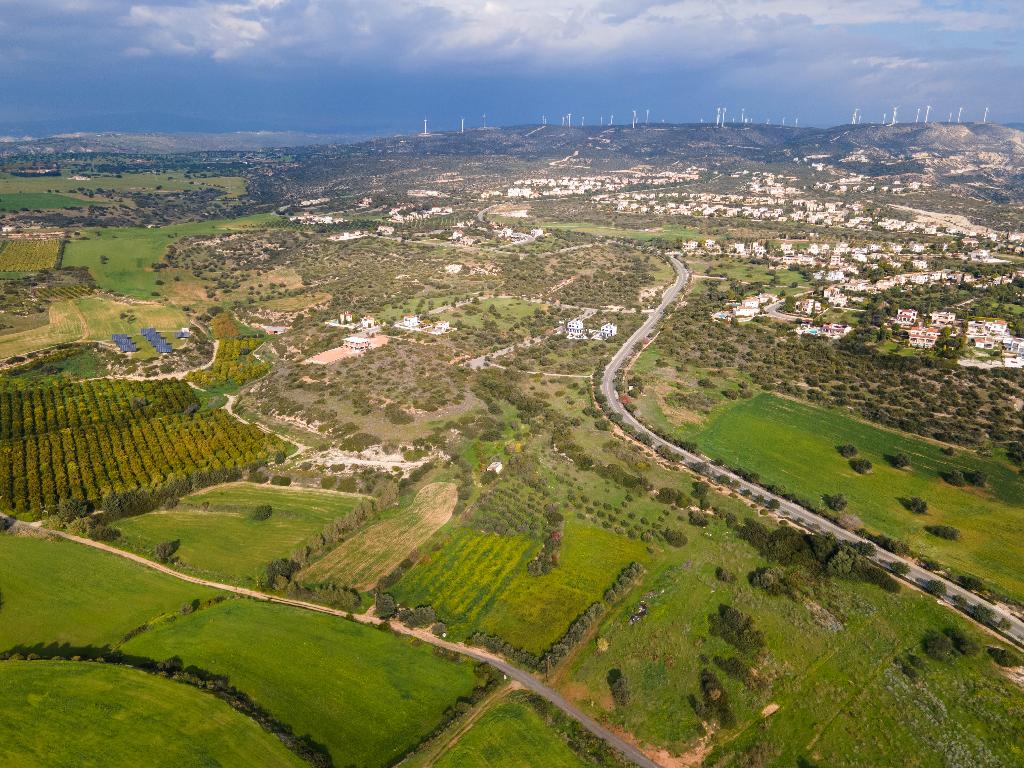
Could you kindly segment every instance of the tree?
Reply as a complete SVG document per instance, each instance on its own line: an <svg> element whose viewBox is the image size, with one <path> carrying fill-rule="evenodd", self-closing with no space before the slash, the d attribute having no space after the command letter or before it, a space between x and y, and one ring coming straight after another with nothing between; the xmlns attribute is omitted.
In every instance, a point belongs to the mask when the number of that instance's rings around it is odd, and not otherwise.
<svg viewBox="0 0 1024 768"><path fill-rule="evenodd" d="M930 629L924 636L922 640L922 647L925 653L930 657L938 661L945 661L952 657L954 650L954 646L952 640L945 634Z"/></svg>
<svg viewBox="0 0 1024 768"><path fill-rule="evenodd" d="M839 494L829 495L827 494L822 497L827 507L833 511L837 512L841 512L847 508L848 501L844 494L838 493Z"/></svg>
<svg viewBox="0 0 1024 768"><path fill-rule="evenodd" d="M259 521L263 521L269 519L273 512L272 506L268 504L263 504L255 506L250 516L252 520Z"/></svg>
<svg viewBox="0 0 1024 768"><path fill-rule="evenodd" d="M1018 667L1024 665L1024 657L1014 651L998 646L990 646L987 650L991 658L1000 666L1008 668Z"/></svg>
<svg viewBox="0 0 1024 768"><path fill-rule="evenodd" d="M889 457L889 460L892 466L899 469L910 467L911 461L908 455L901 452Z"/></svg>
<svg viewBox="0 0 1024 768"><path fill-rule="evenodd" d="M160 543L155 546L154 551L154 555L158 561L166 563L172 559L180 545L180 540L173 540Z"/></svg>
<svg viewBox="0 0 1024 768"><path fill-rule="evenodd" d="M852 458L857 455L858 449L853 445L848 443L837 445L837 450L840 454L842 456L847 459Z"/></svg>
<svg viewBox="0 0 1024 768"><path fill-rule="evenodd" d="M57 509L56 517L63 523L67 524L78 518L83 517L89 513L87 504L83 501L69 498L59 502Z"/></svg>
<svg viewBox="0 0 1024 768"><path fill-rule="evenodd" d="M926 514L928 510L928 505L926 501L919 497L915 496L910 498L907 503L908 509L916 514Z"/></svg>
<svg viewBox="0 0 1024 768"><path fill-rule="evenodd" d="M974 656L979 653L980 647L979 643L965 633L960 628L952 627L944 630L945 635L951 640L955 649L960 655L967 656Z"/></svg>
<svg viewBox="0 0 1024 768"><path fill-rule="evenodd" d="M928 593L938 597L942 597L946 595L946 587L943 581L936 579L932 579L925 583L924 588Z"/></svg>
<svg viewBox="0 0 1024 768"><path fill-rule="evenodd" d="M613 668L608 671L606 678L615 704L620 707L625 707L629 702L630 697L628 683L620 669Z"/></svg>
<svg viewBox="0 0 1024 768"><path fill-rule="evenodd" d="M937 537L952 541L960 539L960 533L958 529L952 526L944 525L929 525L924 528L929 533Z"/></svg>
<svg viewBox="0 0 1024 768"><path fill-rule="evenodd" d="M852 458L849 463L852 469L859 474L867 474L871 472L873 467L872 463L868 460L863 458Z"/></svg>

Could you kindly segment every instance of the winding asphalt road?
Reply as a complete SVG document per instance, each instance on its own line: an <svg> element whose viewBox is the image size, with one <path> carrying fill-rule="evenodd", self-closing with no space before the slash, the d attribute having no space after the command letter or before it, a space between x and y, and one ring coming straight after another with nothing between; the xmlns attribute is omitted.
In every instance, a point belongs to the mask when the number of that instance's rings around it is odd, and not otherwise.
<svg viewBox="0 0 1024 768"><path fill-rule="evenodd" d="M777 512L807 528L834 535L838 540L853 543L870 543L867 539L847 530L806 508L777 495L758 485L745 480L727 469L712 465L707 457L683 449L663 439L634 417L622 404L615 389L615 379L621 369L633 356L638 346L647 339L668 308L684 288L689 278L689 272L681 262L673 257L668 257L677 273L677 279L665 292L659 306L639 329L633 333L608 364L603 373L600 390L606 399L608 408L621 416L622 420L634 430L647 436L653 447L667 449L683 459L692 469L714 480L724 476L734 483L736 489L767 500L776 500L779 505ZM876 548L873 560L886 567L896 562L903 562L909 569L905 579L922 589L929 581L940 580L946 588L945 602L952 607L952 597L959 597L969 605L983 606L1007 622L1006 636L1018 644L1024 646L1024 622L1005 608L981 598L951 581L921 567L915 561Z"/></svg>

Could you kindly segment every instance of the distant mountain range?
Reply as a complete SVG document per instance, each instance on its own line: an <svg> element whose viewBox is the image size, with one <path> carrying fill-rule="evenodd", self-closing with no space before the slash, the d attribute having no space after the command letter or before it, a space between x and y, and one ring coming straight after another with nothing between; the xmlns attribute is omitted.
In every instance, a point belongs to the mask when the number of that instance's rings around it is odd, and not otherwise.
<svg viewBox="0 0 1024 768"><path fill-rule="evenodd" d="M754 125L725 125L699 124L601 127L523 126L444 133L369 138L365 135L288 132L194 133L81 133L37 139L9 139L0 141L0 157L76 152L170 153L204 151L252 151L278 147L323 147L324 156L419 155L426 157L509 157L524 161L564 161L563 165L613 169L643 162L705 164L821 162L848 172L880 177L900 172L980 198L1001 201L1024 201L1024 133L1016 125L931 123L923 124L837 126L825 129Z"/></svg>

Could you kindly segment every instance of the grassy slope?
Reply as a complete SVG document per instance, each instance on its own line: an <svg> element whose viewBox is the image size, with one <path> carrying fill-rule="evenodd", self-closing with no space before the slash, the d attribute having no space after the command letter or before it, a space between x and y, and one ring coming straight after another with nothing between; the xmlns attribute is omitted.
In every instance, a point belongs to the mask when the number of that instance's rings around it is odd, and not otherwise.
<svg viewBox="0 0 1024 768"><path fill-rule="evenodd" d="M267 766L299 766L306 765L273 736L213 696L179 683L123 667L85 663L36 661L0 663L0 719L4 724L4 737L0 742L0 764L28 768L61 765L83 767L126 768L139 765L140 754L144 754L146 766L174 768L181 766Z"/></svg>
<svg viewBox="0 0 1024 768"><path fill-rule="evenodd" d="M275 558L287 556L301 543L324 528L329 521L346 515L358 504L359 497L328 491L293 490L247 483L236 483L188 496L174 509L122 520L116 524L124 536L122 543L128 548L150 555L156 544L177 539L181 541L177 555L181 563L192 571L237 582L249 581L260 568ZM273 509L272 517L263 521L251 520L250 515L255 506L268 503Z"/></svg>
<svg viewBox="0 0 1024 768"><path fill-rule="evenodd" d="M431 604L456 636L465 636L476 630L498 635L514 645L534 653L541 653L563 634L573 620L594 602L599 600L621 570L633 560L644 562L646 555L643 544L573 520L567 520L559 567L542 576L529 576L525 567L537 550L537 543L525 538L481 533L467 529L459 529L441 550L424 558L393 590L397 600L408 605Z"/></svg>
<svg viewBox="0 0 1024 768"><path fill-rule="evenodd" d="M156 189L161 186L163 191L180 191L207 188L221 188L231 197L238 197L246 191L245 180L240 177L223 176L187 179L180 172L162 173L127 173L120 176L96 176L86 173L88 180L77 180L65 175L59 177L51 176L33 178L12 176L8 174L0 174L0 197L14 193L76 192L81 189L119 192L160 191Z"/></svg>
<svg viewBox="0 0 1024 768"><path fill-rule="evenodd" d="M542 719L527 703L512 698L498 702L485 712L435 764L435 768L531 768L542 765L546 768L583 768L586 764L571 751L556 733L549 729Z"/></svg>
<svg viewBox="0 0 1024 768"><path fill-rule="evenodd" d="M383 766L400 756L437 725L445 709L473 688L476 676L467 661L451 662L440 659L429 646L415 645L404 638L333 617L298 611L289 608L238 600L211 607L138 636L124 646L125 653L160 659L179 654L186 665L191 664L228 677L232 683L301 734L307 734L330 750L336 765Z"/></svg>
<svg viewBox="0 0 1024 768"><path fill-rule="evenodd" d="M0 211L18 211L22 209L36 210L53 209L62 209L88 206L96 204L86 199L77 198L66 195L41 192L0 192Z"/></svg>
<svg viewBox="0 0 1024 768"><path fill-rule="evenodd" d="M85 230L86 239L68 241L62 263L66 266L87 266L101 288L139 298L150 298L154 292L165 295L187 288L173 282L174 271L166 270L161 273L167 284L161 287L155 283L159 276L150 266L161 260L167 247L181 237L218 234L258 225L274 218L266 216L254 216L234 220L198 222L154 228L114 228ZM196 282L186 273L178 273L183 282ZM106 256L108 261L103 264L101 256Z"/></svg>
<svg viewBox="0 0 1024 768"><path fill-rule="evenodd" d="M74 648L115 644L128 632L160 614L176 611L184 602L213 596L211 590L156 574L124 560L73 543L0 535L0 580L3 602L0 624L0 652L18 646L55 643L68 644Z"/></svg>
<svg viewBox="0 0 1024 768"><path fill-rule="evenodd" d="M1024 575L1018 567L1024 556L1024 482L1004 464L961 451L954 457L946 457L935 444L861 423L840 413L763 394L749 400L741 401L711 420L695 439L708 455L759 473L763 480L776 483L809 500L818 501L822 494L844 493L849 500L848 511L858 516L870 527L908 541L916 550L954 567L983 577L1020 599L1024 599ZM939 474L954 468L982 468L990 479L987 490L951 487ZM851 442L875 467L870 475L857 475L834 446ZM926 534L924 525L949 524L961 530L962 540L951 542ZM906 510L898 500L918 495L929 503L928 515L916 515ZM890 466L883 457L901 452L911 458L912 468L899 470Z"/></svg>
<svg viewBox="0 0 1024 768"><path fill-rule="evenodd" d="M1017 688L1002 677L986 654L944 663L927 661L923 676L913 683L894 667L892 658L909 650L920 654L919 642L926 628L962 627L983 644L987 638L929 598L905 591L895 597L867 585L839 581L824 585L812 598L841 623L829 629L806 605L750 588L744 576L763 562L752 549L717 522L703 533L692 532L689 545L658 560L640 589L649 593L650 614L632 627L628 621L640 592L610 615L598 632L609 647L603 652L591 641L574 661L563 688L583 706L636 734L641 740L669 746L676 753L686 752L703 731L687 697L699 693L699 669L710 666L725 684L739 726L717 733L715 743L720 745L707 764L743 765L740 755L760 740L770 745L768 765L793 766L800 757L828 766L945 766L947 755L961 755L960 765L1018 765L1022 759L1024 699ZM726 602L753 616L757 627L766 635L768 656L758 667L761 678L769 683L763 691L750 691L712 665L711 657L736 655L732 647L709 635L707 616ZM605 678L610 668L621 668L629 683L630 703L624 710L613 706ZM723 585L714 575L720 564L738 576L735 582ZM765 721L761 709L772 702L782 708Z"/></svg>
<svg viewBox="0 0 1024 768"><path fill-rule="evenodd" d="M392 571L404 559L450 519L457 501L457 489L454 483L430 483L420 489L411 503L393 515L360 531L302 572L299 579L314 581L330 579L338 583L358 585L369 589L383 576Z"/></svg>

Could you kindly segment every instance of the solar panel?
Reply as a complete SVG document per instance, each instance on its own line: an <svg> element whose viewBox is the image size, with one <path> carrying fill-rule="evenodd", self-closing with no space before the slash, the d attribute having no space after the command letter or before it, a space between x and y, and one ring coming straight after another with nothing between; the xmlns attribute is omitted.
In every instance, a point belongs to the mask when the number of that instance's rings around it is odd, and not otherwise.
<svg viewBox="0 0 1024 768"><path fill-rule="evenodd" d="M139 350L131 338L131 337L125 334L112 334L112 340L123 353L133 353Z"/></svg>

